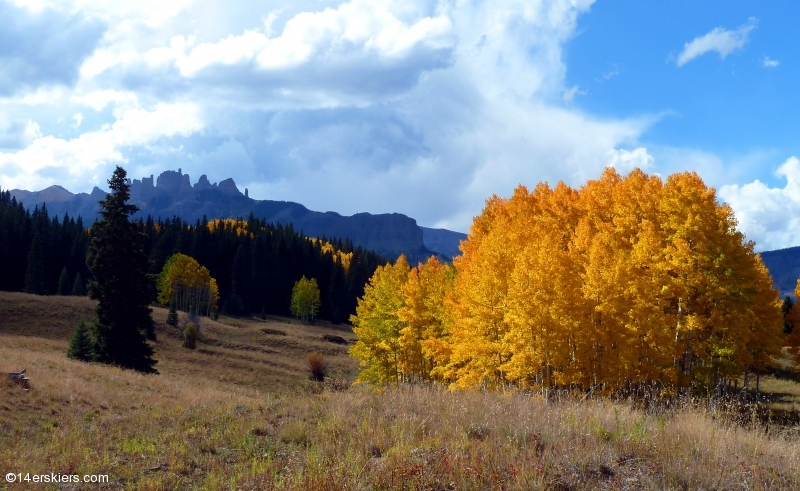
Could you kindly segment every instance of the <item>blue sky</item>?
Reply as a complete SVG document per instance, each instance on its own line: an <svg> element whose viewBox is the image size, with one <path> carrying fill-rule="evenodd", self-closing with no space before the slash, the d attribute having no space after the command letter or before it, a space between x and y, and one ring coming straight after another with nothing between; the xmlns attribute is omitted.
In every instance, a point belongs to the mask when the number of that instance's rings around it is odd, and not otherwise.
<svg viewBox="0 0 800 491"><path fill-rule="evenodd" d="M639 143L652 147L663 146L703 149L730 163L740 160L761 160L762 167L750 164L741 169L728 169L737 178L760 178L775 185L779 180L762 166L777 168L775 161L787 153L796 155L800 128L800 96L793 83L800 74L797 61L800 47L795 41L792 26L799 12L797 4L790 2L600 2L592 6L590 12L580 17L574 38L565 47L565 61L568 66L566 84L579 86L586 94L576 96L575 103L589 113L610 117L622 117L633 114L661 115L657 122L639 137ZM709 51L679 66L676 59L686 43L710 32L717 28L733 32L746 30L743 46L721 57L719 51ZM653 154L658 162L658 151L654 148Z"/></svg>
<svg viewBox="0 0 800 491"><path fill-rule="evenodd" d="M508 196L519 183L532 187L541 181L579 186L611 164L623 173L636 166L663 176L682 170L695 170L735 209L741 228L760 250L800 245L800 165L798 143L798 49L793 30L799 7L794 2L686 1L499 0L487 3L462 0L280 0L225 2L210 0L107 2L100 0L0 0L0 187L38 190L57 183L76 193L104 186L115 165L123 165L134 179L179 167L195 181L204 173L212 182L231 177L254 198L298 201L312 209L346 214L400 212L416 218L420 224L465 231L491 194Z"/></svg>

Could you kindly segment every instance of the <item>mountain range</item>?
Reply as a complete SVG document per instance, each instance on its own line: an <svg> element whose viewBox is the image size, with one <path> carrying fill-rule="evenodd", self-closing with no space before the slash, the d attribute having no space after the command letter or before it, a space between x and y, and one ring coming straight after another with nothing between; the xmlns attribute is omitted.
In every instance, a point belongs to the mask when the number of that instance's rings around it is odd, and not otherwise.
<svg viewBox="0 0 800 491"><path fill-rule="evenodd" d="M205 174L192 186L189 175L179 170L162 172L155 180L153 176L131 180L131 202L141 209L133 218L151 216L155 219L177 216L186 221L193 222L204 217L208 219L246 217L250 214L274 223L289 224L306 236L349 239L357 246L361 246L393 259L403 253L413 262L420 261L434 254L447 261L459 253L458 243L466 238L465 234L448 230L420 227L414 219L400 213L382 214L358 213L351 216L344 216L334 212L313 211L298 203L286 201L258 200L250 198L247 188L242 193L231 178L212 184ZM81 216L87 224L99 217L99 202L107 194L96 186L91 193L72 193L60 186L54 185L40 191L10 190L11 195L29 209L46 204L50 216L68 214L74 217Z"/></svg>

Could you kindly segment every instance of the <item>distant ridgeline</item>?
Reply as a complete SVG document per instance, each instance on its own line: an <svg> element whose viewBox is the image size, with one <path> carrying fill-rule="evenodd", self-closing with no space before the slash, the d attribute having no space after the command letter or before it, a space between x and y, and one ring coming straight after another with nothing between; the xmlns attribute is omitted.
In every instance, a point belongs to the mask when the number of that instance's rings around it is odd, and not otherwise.
<svg viewBox="0 0 800 491"><path fill-rule="evenodd" d="M800 247L793 247L789 248L762 252L761 256L765 265L769 270L776 287L781 293L781 297L788 296L794 297L794 292L797 282L800 277Z"/></svg>
<svg viewBox="0 0 800 491"><path fill-rule="evenodd" d="M312 237L337 237L350 240L354 245L370 249L393 260L403 252L412 263L424 260L433 253L448 261L459 253L458 245L467 235L442 229L431 229L418 226L415 220L402 214L378 214L360 213L350 216L343 216L333 212L315 212L295 202L250 199L247 188L243 195L231 178L212 185L204 174L193 187L190 181L190 176L179 171L164 171L155 182L153 176L131 182L131 202L142 210L134 217L172 218L176 216L190 223L204 219L247 217L251 214L270 223L290 224L304 235ZM74 194L59 186L52 186L44 190L35 192L12 189L10 194L30 210L45 203L51 215L62 216L66 213L74 217L81 216L86 224L91 224L98 216L99 202L106 194L96 186L90 195L85 193Z"/></svg>
<svg viewBox="0 0 800 491"><path fill-rule="evenodd" d="M242 302L226 306L229 313L241 313L289 315L292 286L300 277L316 278L321 293L320 318L344 322L355 311L356 299L363 294L365 284L377 267L387 263L383 257L349 241L312 239L299 235L291 225L272 224L251 215L248 220L197 220L192 224L179 218L154 220L139 218L135 223L144 236L144 247L152 262L149 273L158 274L169 257L178 252L191 256L208 269L218 284L222 310L234 292ZM86 251L91 233L80 217L51 215L49 205L29 211L6 191L0 190L0 290L47 294L84 294L90 274L86 266Z"/></svg>

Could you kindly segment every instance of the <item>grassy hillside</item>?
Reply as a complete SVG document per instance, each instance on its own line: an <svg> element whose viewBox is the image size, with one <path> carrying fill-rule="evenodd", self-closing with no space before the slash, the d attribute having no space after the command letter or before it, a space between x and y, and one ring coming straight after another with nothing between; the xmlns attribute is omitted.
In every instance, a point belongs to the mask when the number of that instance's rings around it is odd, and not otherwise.
<svg viewBox="0 0 800 491"><path fill-rule="evenodd" d="M102 489L287 489L320 490L357 489L800 489L800 439L795 426L764 425L754 414L729 417L719 408L653 408L645 413L629 404L567 397L546 399L535 394L456 393L414 386L377 393L357 386L344 391L306 381L304 356L311 351L325 352L334 377L351 380L357 372L357 364L346 355L347 347L322 340L324 333L354 339L351 333L328 325L306 326L286 319L250 320L224 318L204 324L197 352L182 349L178 330L165 325L166 310L154 309L159 340L155 345L160 375L151 376L65 359L67 338L79 315L91 318L92 302L83 298L43 297L0 292L0 371L27 368L33 384L29 393L0 379L0 471L21 473L109 474L109 484ZM14 484L0 483L0 489L92 489L96 487ZM796 383L781 388L791 399Z"/></svg>

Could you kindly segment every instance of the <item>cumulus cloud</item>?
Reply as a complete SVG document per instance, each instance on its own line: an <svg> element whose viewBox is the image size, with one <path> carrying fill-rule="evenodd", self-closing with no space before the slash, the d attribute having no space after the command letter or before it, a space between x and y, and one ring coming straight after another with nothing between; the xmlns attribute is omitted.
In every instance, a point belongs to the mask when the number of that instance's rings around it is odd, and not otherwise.
<svg viewBox="0 0 800 491"><path fill-rule="evenodd" d="M17 150L27 146L42 135L40 126L35 122L30 120L24 121L0 121L0 150Z"/></svg>
<svg viewBox="0 0 800 491"><path fill-rule="evenodd" d="M105 28L100 22L77 15L64 17L52 12L31 13L25 10L0 1L0 35L0 95L8 95L27 89L34 89L44 84L72 85L76 82L81 64L86 57L90 55Z"/></svg>
<svg viewBox="0 0 800 491"><path fill-rule="evenodd" d="M747 23L732 31L719 27L702 36L696 38L685 44L683 49L677 58L677 66L682 66L694 59L709 52L716 51L722 60L732 52L742 48L748 42L750 32L756 28L758 19L750 18Z"/></svg>
<svg viewBox="0 0 800 491"><path fill-rule="evenodd" d="M425 225L465 230L491 194L509 195L518 184L565 181L575 186L599 174L606 165L645 167L653 160L637 141L654 119L594 117L564 103L564 96L581 94L580 88L566 86L562 47L574 34L578 17L591 6L592 0L506 0L489 3L449 2L437 0L380 1L368 0L311 0L227 3L199 0L150 15L144 8L127 6L128 20L109 3L80 0L60 3L40 0L39 13L99 20L109 27L80 67L77 80L57 94L45 84L1 101L11 120L39 122L39 133L0 151L0 185L37 190L58 182L74 192L90 190L93 183L104 181L115 163L124 163L132 178L180 167L195 177L205 172L213 182L232 177L255 198L299 201L312 209L341 212L403 212ZM73 128L73 114L84 115L79 127Z"/></svg>
<svg viewBox="0 0 800 491"><path fill-rule="evenodd" d="M775 68L779 66L779 61L771 58L769 56L765 56L762 60L762 66L766 68Z"/></svg>
<svg viewBox="0 0 800 491"><path fill-rule="evenodd" d="M772 250L800 245L800 160L792 156L777 169L776 175L786 180L786 186L773 188L758 180L740 186L735 184L720 187L719 196L732 207L739 222L739 229L744 232L749 240L755 241L757 250Z"/></svg>
<svg viewBox="0 0 800 491"><path fill-rule="evenodd" d="M130 109L112 124L104 126L98 130L84 133L77 137L69 140L42 134L34 128L35 138L24 148L15 152L0 152L0 177L6 189L16 187L24 189L42 181L42 174L57 169L65 169L74 177L81 177L106 164L128 162L123 152L133 146L147 145L161 138L179 135L185 136L202 129L203 125L199 108L191 104L183 103L166 104L160 103L151 109Z"/></svg>
<svg viewBox="0 0 800 491"><path fill-rule="evenodd" d="M613 167L622 174L625 174L636 168L646 170L653 167L654 157L650 155L645 147L641 147L630 151L623 149L615 149L609 150L606 154L608 161L607 166Z"/></svg>
<svg viewBox="0 0 800 491"><path fill-rule="evenodd" d="M327 8L320 12L303 12L287 22L280 36L268 37L267 32L247 30L242 35L231 35L217 42L194 45L181 37L173 38L171 45L177 65L184 76L193 77L206 68L217 65L231 65L251 63L259 70L280 70L293 68L315 60L373 55L391 60L404 57L420 46L433 50L451 48L454 42L451 21L447 16L425 17L407 24L395 16L388 3L369 0L356 0L342 4L335 9ZM166 53L153 53L154 58L167 57ZM272 31L271 22L265 30Z"/></svg>

